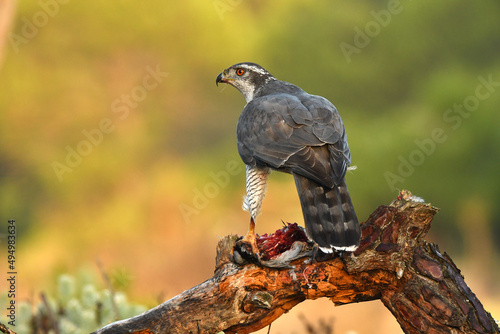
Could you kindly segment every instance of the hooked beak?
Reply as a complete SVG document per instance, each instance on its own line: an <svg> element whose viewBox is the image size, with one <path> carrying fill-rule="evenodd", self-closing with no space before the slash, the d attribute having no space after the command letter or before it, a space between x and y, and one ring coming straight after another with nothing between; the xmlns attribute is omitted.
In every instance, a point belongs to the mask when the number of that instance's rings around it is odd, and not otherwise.
<svg viewBox="0 0 500 334"><path fill-rule="evenodd" d="M222 83L226 83L226 79L223 75L223 72L222 72L217 76L216 80L216 84L218 87L218 84L222 82Z"/></svg>

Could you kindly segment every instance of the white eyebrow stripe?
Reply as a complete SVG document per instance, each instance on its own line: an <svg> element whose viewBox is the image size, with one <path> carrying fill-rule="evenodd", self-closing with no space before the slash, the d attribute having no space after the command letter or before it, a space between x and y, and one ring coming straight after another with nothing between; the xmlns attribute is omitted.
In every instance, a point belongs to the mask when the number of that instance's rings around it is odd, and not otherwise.
<svg viewBox="0 0 500 334"><path fill-rule="evenodd" d="M252 65L244 64L240 64L239 67L248 69L263 75L268 74L268 72L264 69L260 67L257 67Z"/></svg>

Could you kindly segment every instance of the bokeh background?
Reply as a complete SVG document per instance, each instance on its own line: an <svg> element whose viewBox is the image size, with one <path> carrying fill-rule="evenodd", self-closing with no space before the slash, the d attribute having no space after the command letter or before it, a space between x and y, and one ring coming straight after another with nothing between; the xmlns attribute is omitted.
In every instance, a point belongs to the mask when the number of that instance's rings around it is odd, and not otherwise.
<svg viewBox="0 0 500 334"><path fill-rule="evenodd" d="M346 177L361 222L379 205L390 203L400 189L407 189L441 209L427 237L453 258L471 288L494 317L500 317L499 257L500 227L500 19L500 4L497 0L439 2L431 1L344 1L256 0L117 1L19 0L10 25L4 16L2 24L10 28L4 38L0 76L0 191L1 241L4 245L8 218L17 220L18 299L36 299L40 291L53 292L58 274L88 271L99 277L98 260L113 279L116 288L127 292L130 299L151 307L213 276L216 244L222 235L247 233L248 214L240 209L244 190L244 167L235 148L235 126L245 100L233 87L214 86L217 74L237 61L257 61L277 77L332 100L343 117L356 170ZM335 333L401 333L399 325L379 301L336 307L329 300L306 301L273 323L272 333L306 333L300 317L306 317L311 322L334 321ZM258 234L273 232L285 221L303 223L300 207L291 176L272 174L257 229ZM0 260L0 268L7 268L6 254Z"/></svg>

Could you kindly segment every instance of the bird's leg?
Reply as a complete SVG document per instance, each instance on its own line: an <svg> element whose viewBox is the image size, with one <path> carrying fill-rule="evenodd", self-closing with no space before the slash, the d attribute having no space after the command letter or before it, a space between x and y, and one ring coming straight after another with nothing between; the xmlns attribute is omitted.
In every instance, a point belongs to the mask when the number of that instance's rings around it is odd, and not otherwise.
<svg viewBox="0 0 500 334"><path fill-rule="evenodd" d="M249 230L247 234L241 241L246 243L250 246L252 253L258 257L259 255L259 250L257 244L257 239L255 233L255 222L253 218L252 216L250 219L250 223Z"/></svg>
<svg viewBox="0 0 500 334"><path fill-rule="evenodd" d="M319 248L319 247L315 242L312 249L312 251L309 263L314 263L318 262L316 260L316 256L318 252Z"/></svg>
<svg viewBox="0 0 500 334"><path fill-rule="evenodd" d="M312 248L311 256L308 263L315 263L323 261L330 259L337 254L336 252L330 253L326 253L320 250L320 249L317 243L314 243L313 247Z"/></svg>
<svg viewBox="0 0 500 334"><path fill-rule="evenodd" d="M248 261L256 264L261 265L261 261L260 254L257 244L257 238L255 232L255 222L252 216L250 220L250 225L248 233L236 243L236 247L235 252L237 251L242 257Z"/></svg>
<svg viewBox="0 0 500 334"><path fill-rule="evenodd" d="M250 217L250 224L249 228L248 235L252 235L255 236L255 222L253 218L254 217Z"/></svg>
<svg viewBox="0 0 500 334"><path fill-rule="evenodd" d="M243 209L250 212L250 223L249 230L246 236L240 241L240 246L244 245L243 250L252 258L253 262L261 263L260 262L259 250L257 244L257 239L255 233L255 217L257 217L261 209L262 202L266 191L266 181L271 169L264 167L253 167L246 165L246 187L247 193L243 203Z"/></svg>

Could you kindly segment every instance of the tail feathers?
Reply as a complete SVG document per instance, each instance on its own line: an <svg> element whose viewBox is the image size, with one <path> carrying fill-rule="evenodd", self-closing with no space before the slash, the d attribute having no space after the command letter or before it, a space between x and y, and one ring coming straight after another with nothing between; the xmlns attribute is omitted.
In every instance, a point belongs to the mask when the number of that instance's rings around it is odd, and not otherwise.
<svg viewBox="0 0 500 334"><path fill-rule="evenodd" d="M318 244L319 248L324 252L331 253L335 250L342 251L354 251L359 245L361 232L358 220L355 212L344 180L333 188L325 187L318 183L310 179L294 174L295 181L301 204L304 217L306 232L309 238Z"/></svg>

